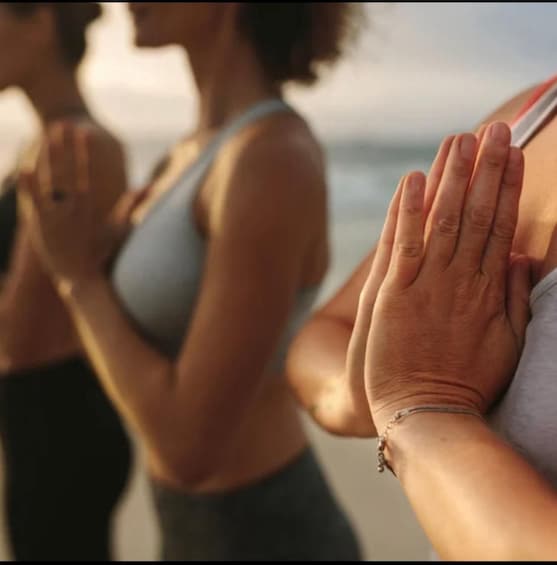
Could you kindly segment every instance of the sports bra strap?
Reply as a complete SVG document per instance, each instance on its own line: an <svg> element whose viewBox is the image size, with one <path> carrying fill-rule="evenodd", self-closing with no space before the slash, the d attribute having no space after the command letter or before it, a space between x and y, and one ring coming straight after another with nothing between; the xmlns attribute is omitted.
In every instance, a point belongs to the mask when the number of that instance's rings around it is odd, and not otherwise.
<svg viewBox="0 0 557 565"><path fill-rule="evenodd" d="M524 147L531 138L536 134L546 121L554 112L557 108L557 75L538 86L520 109L511 123L513 145Z"/></svg>

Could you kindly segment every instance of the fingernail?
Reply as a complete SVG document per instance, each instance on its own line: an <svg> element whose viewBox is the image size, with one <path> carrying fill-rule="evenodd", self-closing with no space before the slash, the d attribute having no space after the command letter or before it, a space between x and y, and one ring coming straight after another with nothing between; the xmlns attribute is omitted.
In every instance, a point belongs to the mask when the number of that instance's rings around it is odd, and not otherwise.
<svg viewBox="0 0 557 565"><path fill-rule="evenodd" d="M494 140L503 143L508 143L510 139L510 131L507 125L499 122L491 125L488 132L489 137Z"/></svg>
<svg viewBox="0 0 557 565"><path fill-rule="evenodd" d="M460 147L460 153L462 157L468 160L473 158L475 153L476 147L476 139L474 135L470 134L465 134L460 140L459 149Z"/></svg>
<svg viewBox="0 0 557 565"><path fill-rule="evenodd" d="M422 177L421 175L416 173L417 174L412 174L408 179L408 188L414 193L419 191L422 187Z"/></svg>

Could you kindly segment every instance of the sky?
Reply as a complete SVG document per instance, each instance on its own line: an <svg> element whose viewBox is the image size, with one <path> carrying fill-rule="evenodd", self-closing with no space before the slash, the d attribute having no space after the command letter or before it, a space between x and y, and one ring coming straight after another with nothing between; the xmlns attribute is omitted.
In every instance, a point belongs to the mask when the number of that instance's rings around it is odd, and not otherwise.
<svg viewBox="0 0 557 565"><path fill-rule="evenodd" d="M356 49L311 89L294 89L289 92L290 101L305 114L319 134L330 140L360 139L405 141L435 140L448 132L472 127L499 104L522 89L557 72L557 3L472 3L366 3L369 23ZM105 3L105 17L90 28L90 50L81 77L88 99L98 115L125 138L154 134L171 137L181 134L192 125L196 106L196 98L184 55L176 48L137 50L131 44L131 27L125 3ZM17 139L28 134L32 126L28 109L18 92L0 93L0 137Z"/></svg>

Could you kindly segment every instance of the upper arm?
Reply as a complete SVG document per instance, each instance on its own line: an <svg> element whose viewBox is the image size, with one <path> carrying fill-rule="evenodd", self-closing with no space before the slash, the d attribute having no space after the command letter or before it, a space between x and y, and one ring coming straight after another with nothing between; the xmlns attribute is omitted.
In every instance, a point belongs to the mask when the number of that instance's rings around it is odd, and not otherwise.
<svg viewBox="0 0 557 565"><path fill-rule="evenodd" d="M180 388L186 396L193 387L196 392L196 405L220 412L227 406L238 413L253 397L256 381L261 375L276 348L300 284L302 267L311 234L312 219L317 211L316 202L323 196L323 174L300 148L285 139L276 138L251 144L240 155L220 164L222 185L211 199L208 244L204 271L197 303L177 367Z"/></svg>
<svg viewBox="0 0 557 565"><path fill-rule="evenodd" d="M315 317L322 317L333 318L349 326L353 326L356 316L360 293L369 274L375 253L375 247L362 261L356 268L345 283L341 287L316 313Z"/></svg>

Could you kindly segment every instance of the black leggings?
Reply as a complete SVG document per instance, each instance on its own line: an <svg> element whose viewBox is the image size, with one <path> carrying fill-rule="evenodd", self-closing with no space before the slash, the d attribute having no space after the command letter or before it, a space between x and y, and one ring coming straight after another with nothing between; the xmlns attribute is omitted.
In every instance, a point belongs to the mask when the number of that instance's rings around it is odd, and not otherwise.
<svg viewBox="0 0 557 565"><path fill-rule="evenodd" d="M163 561L233 561L242 562L257 561L361 561L361 553L358 540L349 519L333 493L312 450L308 448L299 456L279 470L249 485L225 493L211 494L187 494L152 480L154 500L161 528Z"/></svg>
<svg viewBox="0 0 557 565"><path fill-rule="evenodd" d="M6 518L13 556L17 560L111 560L111 523L115 508L126 486L132 459L132 451L126 432L88 365L78 358L0 378L0 434L4 453Z"/></svg>

